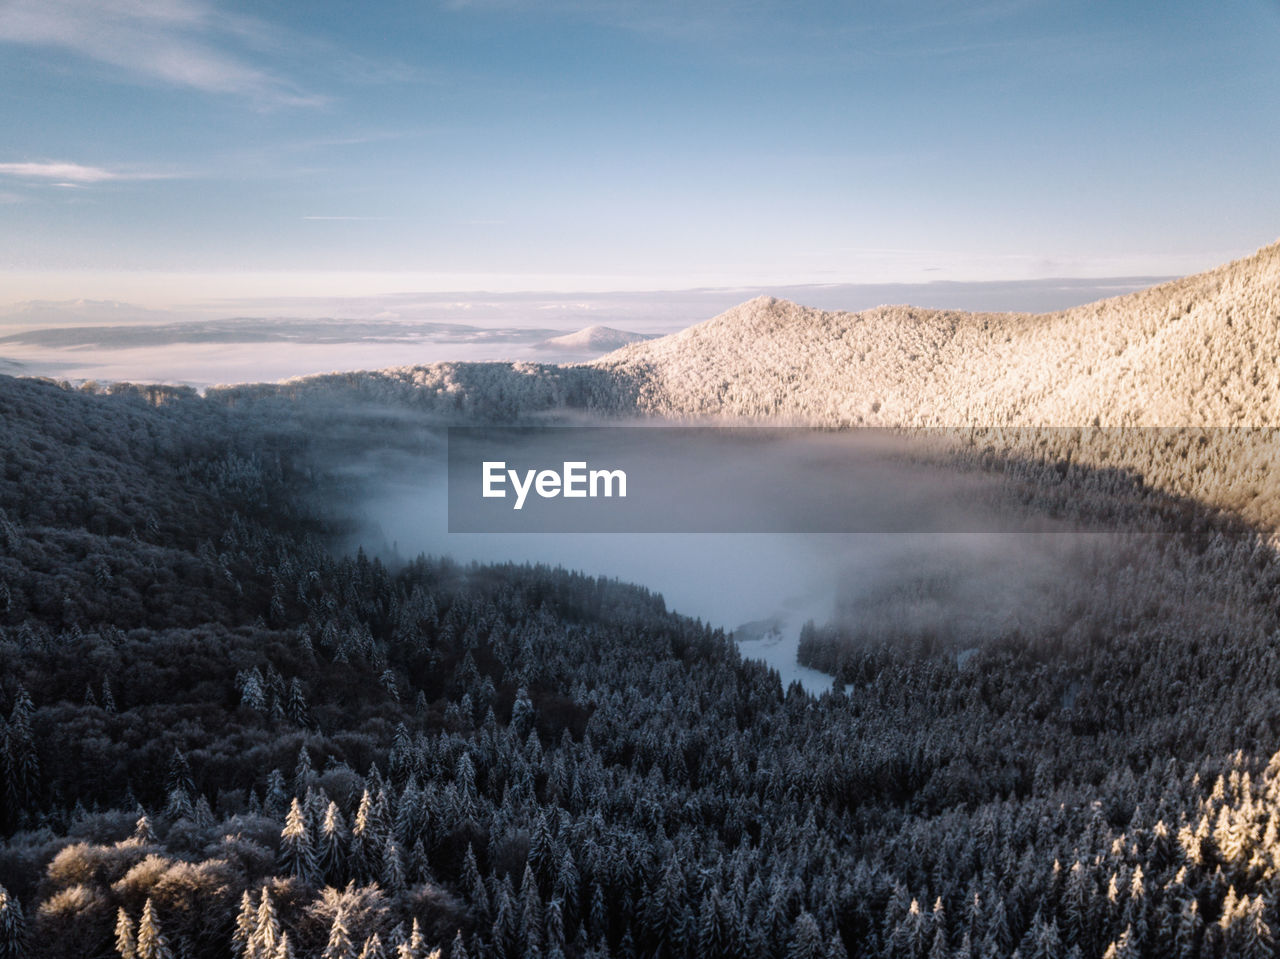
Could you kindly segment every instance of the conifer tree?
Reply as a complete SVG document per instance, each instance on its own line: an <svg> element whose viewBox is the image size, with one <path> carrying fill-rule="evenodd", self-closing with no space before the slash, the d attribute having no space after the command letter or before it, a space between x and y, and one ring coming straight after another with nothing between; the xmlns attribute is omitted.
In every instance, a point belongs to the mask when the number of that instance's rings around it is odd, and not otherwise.
<svg viewBox="0 0 1280 959"><path fill-rule="evenodd" d="M802 911L795 921L787 951L787 959L825 959L827 950L823 942L821 932L814 917L808 911Z"/></svg>
<svg viewBox="0 0 1280 959"><path fill-rule="evenodd" d="M36 752L31 722L34 711L33 703L25 687L20 684L5 733L5 753L7 757L7 789L13 809L21 809L35 794L39 778L39 764Z"/></svg>
<svg viewBox="0 0 1280 959"><path fill-rule="evenodd" d="M1183 903L1180 910L1174 938L1174 945L1178 959L1191 959L1198 953L1198 944L1204 923L1199 913L1199 904L1195 899L1189 897Z"/></svg>
<svg viewBox="0 0 1280 959"><path fill-rule="evenodd" d="M290 875L306 883L314 882L318 873L317 857L311 834L300 802L296 796L292 800L281 835L280 859L282 868Z"/></svg>
<svg viewBox="0 0 1280 959"><path fill-rule="evenodd" d="M143 912L137 927L136 950L137 959L173 959L173 955L156 916L153 901L149 897L145 902Z"/></svg>
<svg viewBox="0 0 1280 959"><path fill-rule="evenodd" d="M699 913L699 925L697 937L699 955L710 956L722 955L728 946L729 936L718 888L713 888L703 900Z"/></svg>
<svg viewBox="0 0 1280 959"><path fill-rule="evenodd" d="M124 908L120 907L117 911L117 919L115 929L115 948L121 959L137 959L137 948L133 921L128 915Z"/></svg>
<svg viewBox="0 0 1280 959"><path fill-rule="evenodd" d="M9 893L4 886L0 884L0 959L23 959L27 955L25 939L25 921L21 906L17 898Z"/></svg>
<svg viewBox="0 0 1280 959"><path fill-rule="evenodd" d="M305 795L312 784L315 774L307 748L305 744L300 747L295 767L293 782L293 790L296 795Z"/></svg>
<svg viewBox="0 0 1280 959"><path fill-rule="evenodd" d="M319 858L319 868L324 880L335 884L341 882L346 872L346 859L345 850L348 840L346 825L336 802L330 801L327 806L321 827Z"/></svg>
<svg viewBox="0 0 1280 959"><path fill-rule="evenodd" d="M340 908L334 916L326 946L322 953L321 959L357 959L356 949L346 922L346 916Z"/></svg>
<svg viewBox="0 0 1280 959"><path fill-rule="evenodd" d="M1249 901L1243 922L1244 928L1243 938L1244 942L1243 953L1245 959L1271 959L1275 954L1275 946L1272 932L1265 915L1266 908L1262 895L1259 894Z"/></svg>
<svg viewBox="0 0 1280 959"><path fill-rule="evenodd" d="M102 707L107 713L112 714L117 712L116 702L112 692L109 678L104 677L102 684L102 690L101 703Z"/></svg>
<svg viewBox="0 0 1280 959"><path fill-rule="evenodd" d="M402 892L406 886L406 873L399 847L393 835L388 835L382 853L382 868L381 881L383 886L388 892L395 893Z"/></svg>
<svg viewBox="0 0 1280 959"><path fill-rule="evenodd" d="M300 727L306 727L308 716L308 707L301 683L297 677L293 677L289 682L288 693L284 709L286 716L291 723Z"/></svg>
<svg viewBox="0 0 1280 959"><path fill-rule="evenodd" d="M383 842L377 834L377 827L374 817L374 805L370 791L366 788L363 793L351 830L347 861L350 874L358 881L366 882L374 878L378 870L378 852Z"/></svg>
<svg viewBox="0 0 1280 959"><path fill-rule="evenodd" d="M410 934L405 940L397 945L395 959L430 959L428 952L428 945L422 934L418 918L414 917ZM435 953L438 959L438 949Z"/></svg>
<svg viewBox="0 0 1280 959"><path fill-rule="evenodd" d="M279 768L273 768L268 775L263 801L263 807L266 815L274 817L283 816L289 797L283 774Z"/></svg>
<svg viewBox="0 0 1280 959"><path fill-rule="evenodd" d="M166 786L169 791L180 790L186 793L189 797L194 796L196 789L194 778L188 761L183 752L175 746L170 759Z"/></svg>
<svg viewBox="0 0 1280 959"><path fill-rule="evenodd" d="M232 935L232 948L236 956L245 956L257 925L257 911L249 891L245 889L242 893L240 904L234 929Z"/></svg>
<svg viewBox="0 0 1280 959"><path fill-rule="evenodd" d="M254 931L250 938L246 952L246 959L268 959L273 956L279 944L282 931L273 900L270 895L268 888L263 885L256 914L256 921Z"/></svg>

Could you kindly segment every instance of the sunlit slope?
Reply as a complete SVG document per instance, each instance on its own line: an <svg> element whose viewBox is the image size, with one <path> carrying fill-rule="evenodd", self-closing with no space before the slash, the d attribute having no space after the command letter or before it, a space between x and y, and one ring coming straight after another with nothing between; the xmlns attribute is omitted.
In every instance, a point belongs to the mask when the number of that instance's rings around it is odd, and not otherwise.
<svg viewBox="0 0 1280 959"><path fill-rule="evenodd" d="M825 312L770 298L758 298L678 334L624 348L596 361L596 366L643 384L638 400L645 412L680 415L777 416L829 423L879 425L1082 425L1205 426L1278 425L1280 414L1280 244L1270 245L1252 256L1206 272L1124 296L1050 314L981 314L891 306L858 313Z"/></svg>

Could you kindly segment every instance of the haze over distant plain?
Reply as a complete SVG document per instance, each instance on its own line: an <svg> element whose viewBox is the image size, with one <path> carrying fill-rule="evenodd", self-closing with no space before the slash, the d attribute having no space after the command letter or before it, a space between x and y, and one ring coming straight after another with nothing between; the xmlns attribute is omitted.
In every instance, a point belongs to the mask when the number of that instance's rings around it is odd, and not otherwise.
<svg viewBox="0 0 1280 959"><path fill-rule="evenodd" d="M1158 278L1120 278L908 284L839 284L609 293L411 294L353 297L272 297L196 302L169 309L152 309L116 301L28 301L0 309L0 372L81 381L144 381L186 384L200 388L223 383L273 381L320 372L463 361L581 362L613 349L607 337L599 348L573 340L579 330L600 325L619 332L665 335L698 323L756 295L776 295L821 308L858 310L892 302L975 310L1039 312L1064 308L1146 287Z"/></svg>

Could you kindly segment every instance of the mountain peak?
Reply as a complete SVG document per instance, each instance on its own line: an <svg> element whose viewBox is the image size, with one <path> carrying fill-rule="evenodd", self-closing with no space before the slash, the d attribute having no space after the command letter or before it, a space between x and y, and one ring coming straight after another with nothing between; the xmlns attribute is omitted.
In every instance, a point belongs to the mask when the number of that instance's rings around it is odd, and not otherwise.
<svg viewBox="0 0 1280 959"><path fill-rule="evenodd" d="M601 354L615 350L627 345L652 339L654 335L621 330L598 324L595 324L574 332L550 338L537 345L542 349Z"/></svg>

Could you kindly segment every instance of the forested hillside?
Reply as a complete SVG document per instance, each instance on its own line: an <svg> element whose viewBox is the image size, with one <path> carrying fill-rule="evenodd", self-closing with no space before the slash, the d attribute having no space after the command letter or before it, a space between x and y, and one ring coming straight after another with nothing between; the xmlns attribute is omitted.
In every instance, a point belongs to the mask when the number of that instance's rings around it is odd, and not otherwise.
<svg viewBox="0 0 1280 959"><path fill-rule="evenodd" d="M1270 481L1280 466L1280 242L1224 267L1131 294L1053 314L979 314L888 306L858 314L824 312L769 298L758 298L678 334L629 346L587 365L452 363L300 378L283 383L222 387L210 393L237 408L284 402L391 404L448 420L528 423L586 415L593 417L942 429L963 457L987 447L1024 458L1128 470L1163 490L1236 512L1270 529L1280 528L1280 505Z"/></svg>
<svg viewBox="0 0 1280 959"><path fill-rule="evenodd" d="M1084 554L1052 624L1000 623L962 652L951 635L905 630L890 616L867 636L838 623L806 630L804 658L839 675L840 687L816 699L739 654L728 637L670 613L645 590L540 567L466 567L423 558L398 568L325 548L342 519L322 506L337 482L317 465L316 442L403 426L402 412L379 425L363 409L347 431L331 405L211 401L180 391L119 388L110 396L0 378L5 474L0 491L0 694L3 698L4 837L0 847L0 948L5 956L242 957L499 957L1184 956L1271 956L1280 857L1280 564L1246 527L1146 488L1143 509L1112 511L1131 530ZM1050 466L1058 501L1086 510L1135 492L1124 475ZM1187 537L1143 535L1152 516L1182 515ZM1017 470L1047 488L1039 466L977 461L970 468Z"/></svg>
<svg viewBox="0 0 1280 959"><path fill-rule="evenodd" d="M596 362L598 367L645 379L643 409L662 414L780 415L847 425L936 426L1276 426L1280 382L1280 249L1279 242L1243 260L1139 292L1050 314L978 314L895 306L855 314L823 312L768 298L756 299L676 335L625 348Z"/></svg>
<svg viewBox="0 0 1280 959"><path fill-rule="evenodd" d="M888 306L861 313L822 312L770 297L757 298L677 334L627 346L590 364L575 366L455 363L299 378L280 386L234 387L219 391L237 401L273 396L359 395L410 403L424 410L511 419L563 408L629 415L749 417L835 425L982 427L1106 426L1255 427L1280 425L1280 247L1279 242L1237 262L1152 288L1054 314L985 314Z"/></svg>

